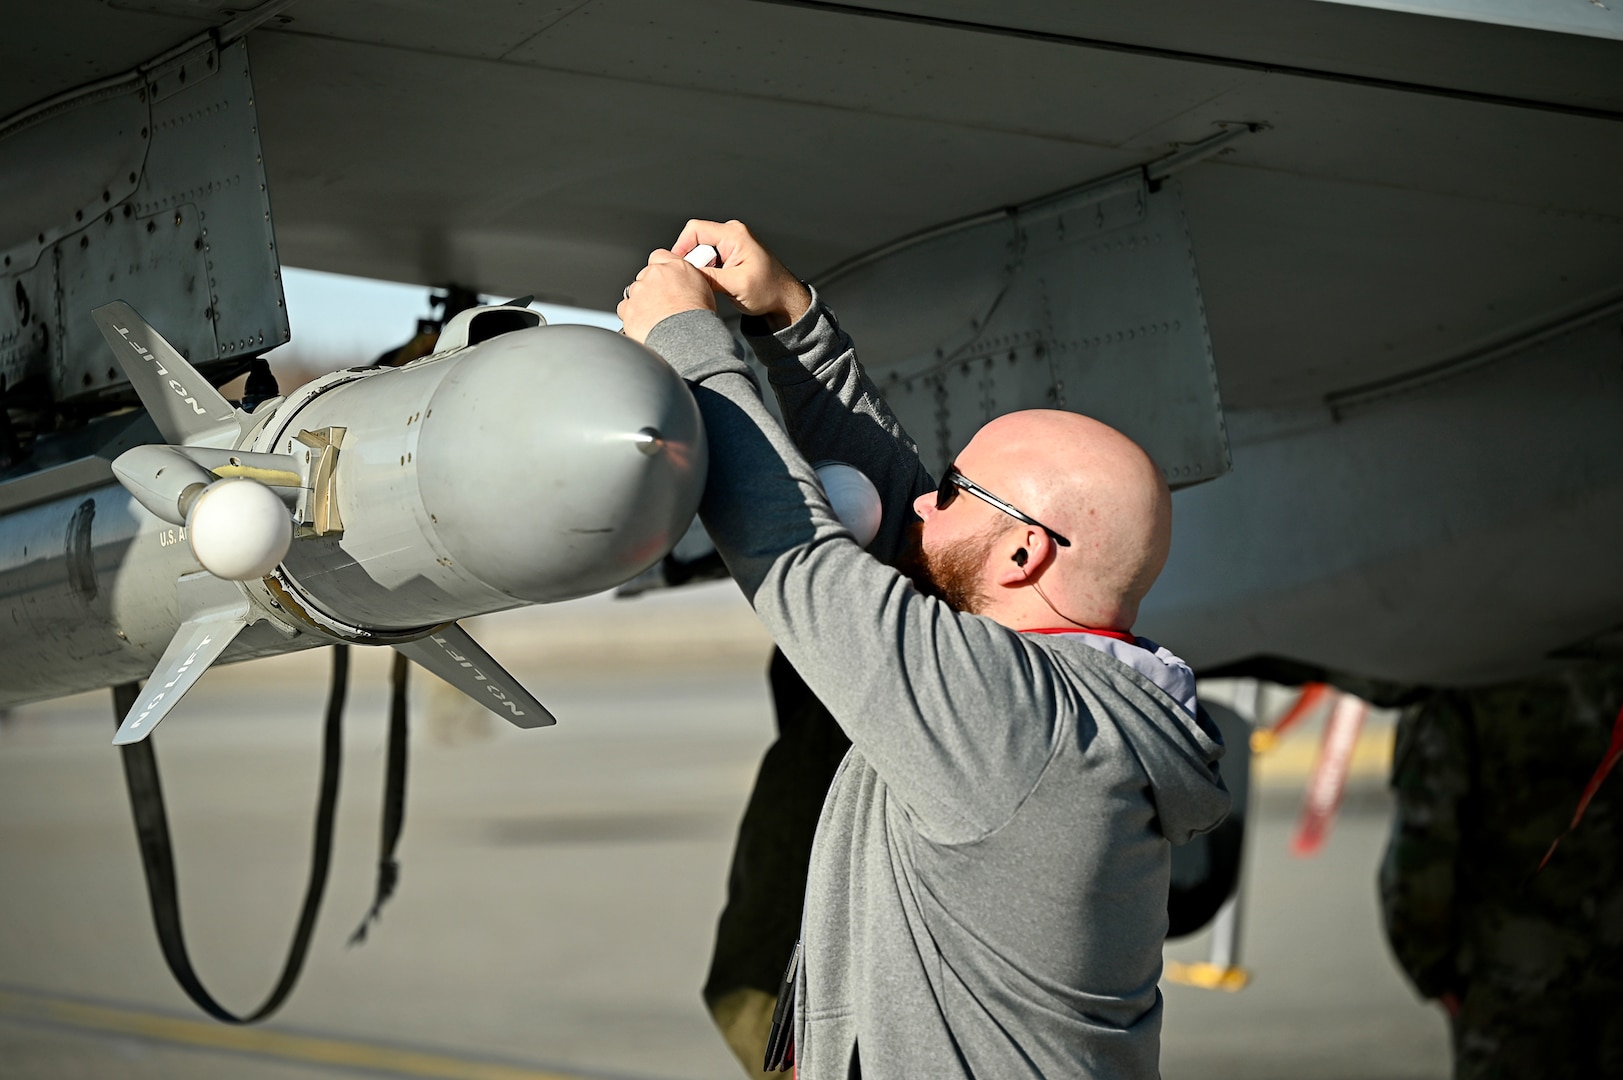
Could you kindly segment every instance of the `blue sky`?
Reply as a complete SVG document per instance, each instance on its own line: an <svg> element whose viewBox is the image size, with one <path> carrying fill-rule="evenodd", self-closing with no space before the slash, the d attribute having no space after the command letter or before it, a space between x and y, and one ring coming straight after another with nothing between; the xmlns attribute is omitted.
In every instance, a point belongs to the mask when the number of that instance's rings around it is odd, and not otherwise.
<svg viewBox="0 0 1623 1080"><path fill-rule="evenodd" d="M431 314L428 302L430 288L284 267L283 284L292 335L291 343L268 355L273 361L285 352L310 357L363 357L368 361L386 348L399 345L413 333L417 319ZM534 306L551 323L585 323L618 330L620 323L613 313L540 304Z"/></svg>

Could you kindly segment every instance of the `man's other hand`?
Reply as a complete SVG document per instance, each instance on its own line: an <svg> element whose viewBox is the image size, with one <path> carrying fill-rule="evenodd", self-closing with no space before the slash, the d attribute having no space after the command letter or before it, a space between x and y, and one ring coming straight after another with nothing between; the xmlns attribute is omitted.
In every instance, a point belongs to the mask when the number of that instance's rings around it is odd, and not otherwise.
<svg viewBox="0 0 1623 1080"><path fill-rule="evenodd" d="M695 219L685 226L672 249L676 257L683 257L700 244L708 244L717 250L720 266L699 268L715 291L725 295L744 314L763 317L772 331L781 330L799 319L810 306L810 291L780 262L756 240L745 225L735 220L722 223Z"/></svg>
<svg viewBox="0 0 1623 1080"><path fill-rule="evenodd" d="M623 293L623 298L616 311L622 322L626 336L642 343L655 325L672 315L691 310L715 310L716 306L710 283L705 276L670 250L660 249L651 253L647 264Z"/></svg>

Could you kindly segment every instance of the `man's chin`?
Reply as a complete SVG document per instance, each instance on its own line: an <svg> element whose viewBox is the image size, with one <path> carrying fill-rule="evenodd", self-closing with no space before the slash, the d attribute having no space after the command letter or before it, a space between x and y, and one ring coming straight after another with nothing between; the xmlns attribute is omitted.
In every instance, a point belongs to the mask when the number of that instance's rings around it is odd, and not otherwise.
<svg viewBox="0 0 1623 1080"><path fill-rule="evenodd" d="M985 560L986 550L961 550L932 556L923 547L923 524L915 522L909 525L904 535L902 549L896 561L896 569L910 580L919 593L939 600L957 612L976 613L984 603L985 598L978 588L978 577Z"/></svg>
<svg viewBox="0 0 1623 1080"><path fill-rule="evenodd" d="M901 548L895 560L895 568L912 582L916 590L924 595L942 598L931 573L922 545L922 522L913 522L905 528Z"/></svg>

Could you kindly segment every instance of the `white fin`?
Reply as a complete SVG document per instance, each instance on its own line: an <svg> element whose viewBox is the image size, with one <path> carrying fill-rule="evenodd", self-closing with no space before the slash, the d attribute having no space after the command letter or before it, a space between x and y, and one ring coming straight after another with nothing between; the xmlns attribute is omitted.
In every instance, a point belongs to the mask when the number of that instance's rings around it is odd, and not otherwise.
<svg viewBox="0 0 1623 1080"><path fill-rule="evenodd" d="M459 690L500 717L521 728L531 728L554 725L557 720L458 625L451 623L423 638L392 647Z"/></svg>
<svg viewBox="0 0 1623 1080"><path fill-rule="evenodd" d="M216 440L223 434L233 439L240 431L236 409L129 305L119 300L94 309L92 316L130 382L167 443L176 444Z"/></svg>
<svg viewBox="0 0 1623 1080"><path fill-rule="evenodd" d="M236 598L189 615L170 643L140 695L126 715L113 741L116 746L139 741L147 737L158 724L248 623L248 602L233 588Z"/></svg>

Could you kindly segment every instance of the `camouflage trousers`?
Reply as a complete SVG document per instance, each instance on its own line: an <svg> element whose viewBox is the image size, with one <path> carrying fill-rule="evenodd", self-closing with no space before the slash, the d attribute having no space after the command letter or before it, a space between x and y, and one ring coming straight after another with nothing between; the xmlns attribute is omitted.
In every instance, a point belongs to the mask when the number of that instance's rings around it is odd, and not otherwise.
<svg viewBox="0 0 1623 1080"><path fill-rule="evenodd" d="M1587 977L1537 996L1525 996L1478 984L1466 992L1453 1025L1455 1056L1454 1080L1580 1080L1623 1077L1623 971L1606 977Z"/></svg>

